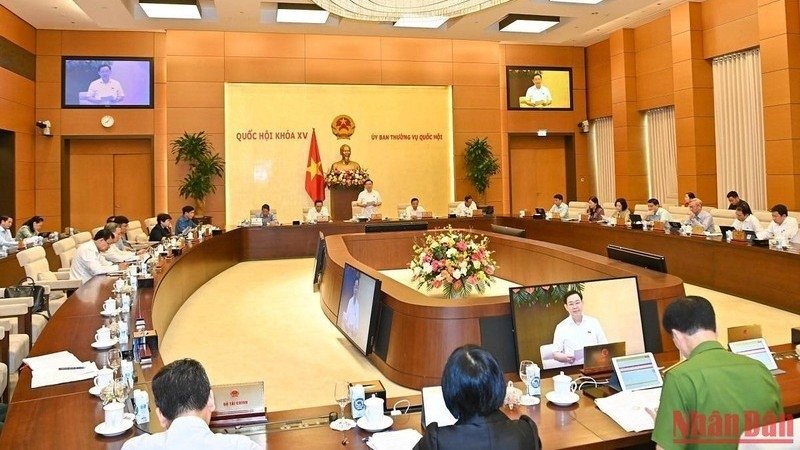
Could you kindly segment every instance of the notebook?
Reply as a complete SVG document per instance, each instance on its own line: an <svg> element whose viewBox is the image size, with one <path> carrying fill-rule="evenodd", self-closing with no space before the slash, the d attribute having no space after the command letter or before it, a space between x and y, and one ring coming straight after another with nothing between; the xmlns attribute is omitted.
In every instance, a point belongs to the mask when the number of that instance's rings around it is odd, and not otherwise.
<svg viewBox="0 0 800 450"><path fill-rule="evenodd" d="M651 352L612 358L612 362L615 377L609 382L609 386L621 391L635 391L655 388L659 388L664 384L658 367ZM614 386L614 381L618 381L618 385Z"/></svg>
<svg viewBox="0 0 800 450"><path fill-rule="evenodd" d="M731 342L728 344L730 349L733 353L750 357L761 362L774 374L786 373L778 368L777 364L764 338L757 338L741 341Z"/></svg>

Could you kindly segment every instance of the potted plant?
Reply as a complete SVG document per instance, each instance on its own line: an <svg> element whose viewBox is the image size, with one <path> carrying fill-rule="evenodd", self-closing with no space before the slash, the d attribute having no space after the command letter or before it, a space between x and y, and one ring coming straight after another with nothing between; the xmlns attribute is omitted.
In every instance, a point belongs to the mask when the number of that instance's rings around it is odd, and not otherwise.
<svg viewBox="0 0 800 450"><path fill-rule="evenodd" d="M466 168L466 176L477 192L480 196L483 204L485 201L485 193L488 188L491 177L499 172L500 168L499 160L493 155L491 147L488 142L487 138L478 138L476 137L466 142L465 162Z"/></svg>
<svg viewBox="0 0 800 450"><path fill-rule="evenodd" d="M205 216L205 200L211 194L216 192L216 187L213 183L214 177L222 177L224 170L224 161L219 154L213 151L213 146L204 131L193 134L186 132L180 137L171 142L171 151L174 156L176 165L183 161L189 165L189 171L182 181L179 187L179 193L182 197L194 199L197 216L201 217Z"/></svg>

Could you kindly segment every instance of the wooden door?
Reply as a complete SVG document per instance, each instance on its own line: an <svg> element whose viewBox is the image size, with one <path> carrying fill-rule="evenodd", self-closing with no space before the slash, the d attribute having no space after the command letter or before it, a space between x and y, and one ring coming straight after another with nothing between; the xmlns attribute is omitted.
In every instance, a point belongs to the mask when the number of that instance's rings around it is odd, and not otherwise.
<svg viewBox="0 0 800 450"><path fill-rule="evenodd" d="M153 198L152 159L150 154L138 153L140 154L114 154L114 197L113 214L125 215L131 220L142 220L153 215Z"/></svg>
<svg viewBox="0 0 800 450"><path fill-rule="evenodd" d="M566 178L566 154L564 137L560 136L537 137L533 136L512 136L509 142L511 175L510 179L511 189L511 213L515 215L524 208L530 214L534 207L542 207L548 210L552 202L552 197L556 192L566 196L567 185Z"/></svg>
<svg viewBox="0 0 800 450"><path fill-rule="evenodd" d="M69 205L67 219L69 226L82 230L89 230L102 225L109 216L120 214L127 216L131 220L142 220L153 215L153 176L152 145L149 139L76 139L69 142Z"/></svg>

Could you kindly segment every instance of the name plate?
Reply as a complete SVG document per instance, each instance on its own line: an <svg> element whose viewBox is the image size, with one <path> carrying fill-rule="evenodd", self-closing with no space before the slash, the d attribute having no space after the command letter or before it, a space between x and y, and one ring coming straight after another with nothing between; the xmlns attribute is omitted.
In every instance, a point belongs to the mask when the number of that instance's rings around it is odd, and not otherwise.
<svg viewBox="0 0 800 450"><path fill-rule="evenodd" d="M215 410L212 414L211 421L213 427L220 427L243 424L266 423L266 418L264 400L264 382L255 382L212 386L215 402Z"/></svg>
<svg viewBox="0 0 800 450"><path fill-rule="evenodd" d="M433 213L430 211L426 211L421 213L417 216L420 218L431 218L433 217Z"/></svg>
<svg viewBox="0 0 800 450"><path fill-rule="evenodd" d="M555 221L562 221L562 217L560 213L556 212L553 212L551 217L550 220Z"/></svg>
<svg viewBox="0 0 800 450"><path fill-rule="evenodd" d="M621 227L625 227L626 225L626 219L622 217L617 217L616 220L616 226Z"/></svg>
<svg viewBox="0 0 800 450"><path fill-rule="evenodd" d="M479 209L472 211L472 217L483 217L484 214L482 209Z"/></svg>
<svg viewBox="0 0 800 450"><path fill-rule="evenodd" d="M329 216L320 216L316 219L317 223L324 223L329 222Z"/></svg>
<svg viewBox="0 0 800 450"><path fill-rule="evenodd" d="M589 222L589 215L585 213L581 214L580 213L579 221L582 222Z"/></svg>
<svg viewBox="0 0 800 450"><path fill-rule="evenodd" d="M703 227L698 225L696 225L692 227L692 234L698 236L705 236L705 231Z"/></svg>
<svg viewBox="0 0 800 450"><path fill-rule="evenodd" d="M377 220L382 220L382 214L378 213L377 214L373 214L370 216L370 220L374 221Z"/></svg>
<svg viewBox="0 0 800 450"><path fill-rule="evenodd" d="M733 230L731 239L735 241L739 241L746 242L746 234L744 231L740 230Z"/></svg>
<svg viewBox="0 0 800 450"><path fill-rule="evenodd" d="M665 228L665 225L663 221L655 221L653 224L653 230L656 231L664 232Z"/></svg>

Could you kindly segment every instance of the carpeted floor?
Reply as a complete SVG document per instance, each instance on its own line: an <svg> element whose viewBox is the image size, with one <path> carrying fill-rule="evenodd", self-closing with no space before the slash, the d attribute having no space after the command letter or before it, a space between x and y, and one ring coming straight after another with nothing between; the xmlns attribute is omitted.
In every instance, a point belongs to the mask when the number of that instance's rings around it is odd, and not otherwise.
<svg viewBox="0 0 800 450"><path fill-rule="evenodd" d="M322 313L318 294L312 291L311 282L314 259L304 259L247 262L236 265L208 282L191 297L177 314L161 344L162 356L166 362L185 357L199 359L206 368L213 384L220 384L261 380L265 382L267 409L272 411L333 404L333 389L336 380L354 381L381 379L391 398L417 393L390 382L357 351ZM727 295L686 284L686 294L705 296L711 300L716 309L721 342L726 343L725 329L730 326L760 323L768 343L775 344L790 342L790 327L800 325L800 316Z"/></svg>

